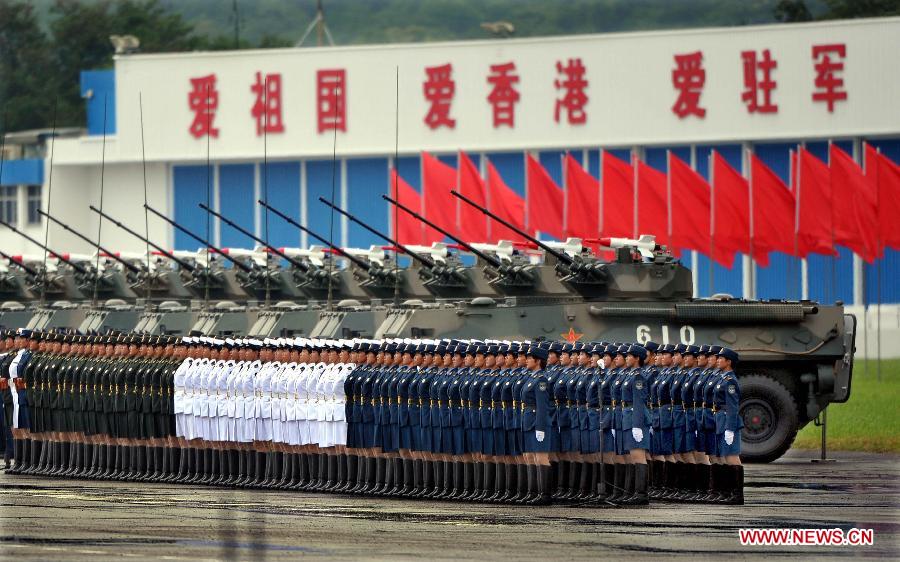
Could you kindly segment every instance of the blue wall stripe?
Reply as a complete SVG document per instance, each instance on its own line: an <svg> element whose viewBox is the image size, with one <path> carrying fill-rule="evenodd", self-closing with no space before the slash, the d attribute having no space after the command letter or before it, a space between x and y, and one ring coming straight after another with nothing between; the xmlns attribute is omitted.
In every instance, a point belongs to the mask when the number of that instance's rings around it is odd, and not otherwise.
<svg viewBox="0 0 900 562"><path fill-rule="evenodd" d="M801 287L802 283L802 267L800 259L780 253L771 253L770 258L770 266L765 268L757 267L756 276L757 297L761 299L798 299L802 297ZM796 144L790 143L767 143L754 145L754 152L759 159L776 173L785 184L789 187L790 177L790 151L796 149Z"/></svg>
<svg viewBox="0 0 900 562"><path fill-rule="evenodd" d="M389 203L381 199L381 195L387 194L389 178L387 158L366 158L364 159L348 159L347 164L348 210L356 216L374 228L385 233L389 233L388 212ZM348 242L350 246L355 247L366 248L373 244L383 244L382 240L351 221L349 227Z"/></svg>
<svg viewBox="0 0 900 562"><path fill-rule="evenodd" d="M522 152L515 152L513 153L489 153L486 155L506 184L520 195L525 196L525 180L524 157Z"/></svg>
<svg viewBox="0 0 900 562"><path fill-rule="evenodd" d="M562 168L562 159L565 155L565 151L543 151L538 154L538 160L542 166L548 173L553 180L558 186L563 187Z"/></svg>
<svg viewBox="0 0 900 562"><path fill-rule="evenodd" d="M396 167L400 176L413 188L420 192L422 188L421 175L421 161L419 156L405 156L398 159Z"/></svg>
<svg viewBox="0 0 900 562"><path fill-rule="evenodd" d="M713 262L707 256L698 255L698 267L694 274L698 276L698 289L700 296L709 296L716 293L727 293L737 296L743 296L743 264L740 253L735 256L733 267L729 269ZM709 162L711 150L715 149L724 157L729 164L739 171L741 170L741 145L715 145L711 146L699 145L696 148L696 168L699 173L708 180L709 176ZM709 269L712 265L713 286L710 288L710 273Z"/></svg>
<svg viewBox="0 0 900 562"><path fill-rule="evenodd" d="M874 304L880 303L895 303L900 302L900 283L894 281L900 277L900 252L892 249L886 249L884 258L872 264L865 264L865 294L866 302ZM884 155L896 164L900 164L900 139L877 139L869 142Z"/></svg>
<svg viewBox="0 0 900 562"><path fill-rule="evenodd" d="M599 150L595 149L591 149L588 153L588 163L587 170L594 178L599 178L600 172L600 154Z"/></svg>
<svg viewBox="0 0 900 562"><path fill-rule="evenodd" d="M260 198L265 199L264 181L268 183L268 197L269 203L285 214L300 222L301 215L300 190L300 162L269 162L266 167L260 166ZM269 214L268 225L270 244L276 247L300 247L301 231L273 214ZM265 211L261 215L261 232L265 237ZM313 239L309 243L316 243Z"/></svg>
<svg viewBox="0 0 900 562"><path fill-rule="evenodd" d="M173 166L173 186L174 220L180 224L203 238L207 238L207 214L199 208L198 203L207 203L207 192L208 170L207 165L199 166ZM197 250L201 245L197 241L174 228L174 239L175 249L182 250ZM214 238L211 230L208 238ZM211 222L210 229L215 226Z"/></svg>
<svg viewBox="0 0 900 562"><path fill-rule="evenodd" d="M224 216L250 232L254 232L254 208L256 204L254 198L254 164L228 164L219 166L219 212ZM253 248L256 244L253 240L226 224L220 223L220 243L222 247Z"/></svg>

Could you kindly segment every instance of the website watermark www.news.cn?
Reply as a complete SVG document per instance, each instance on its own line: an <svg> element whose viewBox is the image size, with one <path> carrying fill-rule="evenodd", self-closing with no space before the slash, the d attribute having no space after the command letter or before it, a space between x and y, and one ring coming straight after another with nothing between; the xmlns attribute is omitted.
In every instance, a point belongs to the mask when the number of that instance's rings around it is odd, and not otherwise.
<svg viewBox="0 0 900 562"><path fill-rule="evenodd" d="M874 530L852 528L846 531L840 528L824 529L788 529L784 528L766 529L752 529L739 529L739 537L742 546L869 546L874 544Z"/></svg>

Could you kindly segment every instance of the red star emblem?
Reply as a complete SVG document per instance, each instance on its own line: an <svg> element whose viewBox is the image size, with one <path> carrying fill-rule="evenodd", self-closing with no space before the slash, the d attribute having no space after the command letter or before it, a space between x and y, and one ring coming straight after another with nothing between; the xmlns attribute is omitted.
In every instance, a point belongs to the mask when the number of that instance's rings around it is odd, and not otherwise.
<svg viewBox="0 0 900 562"><path fill-rule="evenodd" d="M582 338L584 334L576 332L573 327L570 327L569 332L561 334L562 338L569 342L573 344Z"/></svg>

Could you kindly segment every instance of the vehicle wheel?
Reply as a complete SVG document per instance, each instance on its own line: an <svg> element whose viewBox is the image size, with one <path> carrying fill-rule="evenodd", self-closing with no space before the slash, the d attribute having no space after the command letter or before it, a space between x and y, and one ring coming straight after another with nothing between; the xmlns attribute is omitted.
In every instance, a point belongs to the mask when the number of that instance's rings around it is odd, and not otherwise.
<svg viewBox="0 0 900 562"><path fill-rule="evenodd" d="M741 456L742 461L752 463L768 463L782 456L790 447L798 433L799 419L798 408L792 396L781 383L766 375L748 375L739 378L741 393L740 415L745 426L742 431Z"/></svg>

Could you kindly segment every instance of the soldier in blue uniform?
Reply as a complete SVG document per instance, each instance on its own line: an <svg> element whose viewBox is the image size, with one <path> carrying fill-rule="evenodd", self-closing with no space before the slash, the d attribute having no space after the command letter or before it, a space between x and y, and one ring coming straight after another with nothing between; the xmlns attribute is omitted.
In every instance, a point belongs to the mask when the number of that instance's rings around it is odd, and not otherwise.
<svg viewBox="0 0 900 562"><path fill-rule="evenodd" d="M626 493L615 502L620 505L634 506L645 505L649 503L648 491L649 477L646 452L649 445L650 414L646 407L647 397L647 389L642 367L646 359L646 349L634 343L626 350L625 367L625 377L621 387L622 430L624 434L625 449L628 453L628 464L626 464Z"/></svg>
<svg viewBox="0 0 900 562"><path fill-rule="evenodd" d="M739 410L741 394L739 382L734 370L739 360L739 354L728 348L724 348L717 354L716 365L721 375L712 392L712 413L714 418L716 455L718 463L713 466L712 479L712 497L706 497L707 501L726 504L743 504L743 493L744 473L740 458L742 421Z"/></svg>
<svg viewBox="0 0 900 562"><path fill-rule="evenodd" d="M625 496L626 477L631 474L627 466L627 458L628 452L625 441L623 428L622 385L628 373L626 366L627 345L618 344L611 352L614 367L610 375L610 392L612 433L614 440L614 476L613 491L606 500L611 503L616 503Z"/></svg>
<svg viewBox="0 0 900 562"><path fill-rule="evenodd" d="M522 447L526 464L527 494L520 500L527 504L538 505L549 503L550 499L549 479L550 471L550 444L547 435L550 426L549 403L549 391L544 371L549 351L541 346L532 344L528 347L526 369L521 386L520 402L521 418Z"/></svg>

